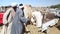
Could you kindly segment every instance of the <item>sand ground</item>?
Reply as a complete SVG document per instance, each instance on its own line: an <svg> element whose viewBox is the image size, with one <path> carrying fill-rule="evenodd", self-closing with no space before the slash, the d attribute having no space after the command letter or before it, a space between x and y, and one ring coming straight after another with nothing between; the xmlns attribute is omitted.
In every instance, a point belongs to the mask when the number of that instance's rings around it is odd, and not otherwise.
<svg viewBox="0 0 60 34"><path fill-rule="evenodd" d="M44 33L38 32L39 30L40 29L35 27L37 26L32 25L28 25L27 27L30 32L29 34L46 34ZM57 28L56 27L60 25L60 21L59 19L58 25L56 25L51 28L50 27L47 34L60 34L60 30Z"/></svg>
<svg viewBox="0 0 60 34"><path fill-rule="evenodd" d="M33 25L28 25L27 29L28 28L30 32L30 34L44 34L46 33L37 32L40 30ZM59 30L54 26L51 28L50 28L47 34L60 34L60 30Z"/></svg>

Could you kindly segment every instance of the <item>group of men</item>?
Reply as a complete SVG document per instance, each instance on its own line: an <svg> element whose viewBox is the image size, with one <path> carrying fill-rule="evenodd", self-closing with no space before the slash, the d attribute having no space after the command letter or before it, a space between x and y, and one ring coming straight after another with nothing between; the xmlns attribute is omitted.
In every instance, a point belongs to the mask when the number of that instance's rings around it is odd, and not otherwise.
<svg viewBox="0 0 60 34"><path fill-rule="evenodd" d="M23 8L24 10L23 4L20 4L18 7L15 3L15 5L11 5L13 6L6 10L6 11L3 16L3 22L4 26L3 24L3 30L2 28L1 34L23 34L24 28L25 28L24 25L26 25L29 21L29 19L25 18L24 15Z"/></svg>

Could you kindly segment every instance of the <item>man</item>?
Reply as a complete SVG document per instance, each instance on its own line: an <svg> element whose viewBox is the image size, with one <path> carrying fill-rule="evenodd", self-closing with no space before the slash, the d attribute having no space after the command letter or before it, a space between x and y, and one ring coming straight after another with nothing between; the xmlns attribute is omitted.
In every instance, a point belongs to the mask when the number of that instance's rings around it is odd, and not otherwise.
<svg viewBox="0 0 60 34"><path fill-rule="evenodd" d="M22 23L26 23L30 20L28 19L26 19L23 14L22 8L17 8L16 13L14 17L14 18L11 29L11 34L23 34L24 28L24 24Z"/></svg>
<svg viewBox="0 0 60 34"><path fill-rule="evenodd" d="M10 34L12 22L15 14L16 5L13 6L8 9L7 10L4 14L3 17L3 25L4 23L3 28L1 34ZM12 7L13 7L13 8L12 9ZM14 13L14 14L13 15L13 13Z"/></svg>

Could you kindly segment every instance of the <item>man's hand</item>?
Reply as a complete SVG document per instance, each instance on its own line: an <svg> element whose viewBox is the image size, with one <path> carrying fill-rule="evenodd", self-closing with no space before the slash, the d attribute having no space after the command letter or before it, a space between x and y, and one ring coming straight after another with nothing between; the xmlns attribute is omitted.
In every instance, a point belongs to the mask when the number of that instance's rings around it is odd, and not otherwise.
<svg viewBox="0 0 60 34"><path fill-rule="evenodd" d="M24 25L26 26L25 22Z"/></svg>

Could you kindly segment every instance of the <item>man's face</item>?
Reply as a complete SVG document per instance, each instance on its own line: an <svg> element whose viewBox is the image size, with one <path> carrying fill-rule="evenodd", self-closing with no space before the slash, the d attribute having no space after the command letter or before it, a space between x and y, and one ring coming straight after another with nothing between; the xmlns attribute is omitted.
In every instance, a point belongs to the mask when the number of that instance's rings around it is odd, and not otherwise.
<svg viewBox="0 0 60 34"><path fill-rule="evenodd" d="M15 6L12 8L16 11L17 6Z"/></svg>
<svg viewBox="0 0 60 34"><path fill-rule="evenodd" d="M21 8L23 12L24 8L24 7Z"/></svg>
<svg viewBox="0 0 60 34"><path fill-rule="evenodd" d="M23 12L24 8L23 6L19 6L19 8L21 8Z"/></svg>

